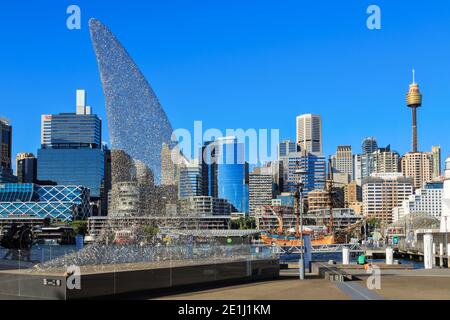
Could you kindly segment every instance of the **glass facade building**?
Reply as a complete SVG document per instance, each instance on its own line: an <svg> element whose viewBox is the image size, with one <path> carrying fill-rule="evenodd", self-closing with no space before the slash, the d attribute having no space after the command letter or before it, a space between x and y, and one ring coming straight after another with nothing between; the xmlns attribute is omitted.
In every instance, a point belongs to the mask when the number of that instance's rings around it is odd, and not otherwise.
<svg viewBox="0 0 450 320"><path fill-rule="evenodd" d="M368 154L373 153L377 151L378 147L377 141L375 137L368 137L364 139L362 143L362 153L364 154Z"/></svg>
<svg viewBox="0 0 450 320"><path fill-rule="evenodd" d="M179 199L191 197L201 196L202 192L202 188L201 169L198 164L190 164L180 169L179 184Z"/></svg>
<svg viewBox="0 0 450 320"><path fill-rule="evenodd" d="M304 185L303 190L305 195L311 191L316 190L321 190L325 189L326 177L326 158L303 152L299 152L290 155L283 160L284 172L284 189L286 192L295 193L297 189L297 183L301 180ZM305 173L301 175L296 174L297 169L298 170Z"/></svg>
<svg viewBox="0 0 450 320"><path fill-rule="evenodd" d="M280 157L285 157L289 154L292 153L297 152L297 144L294 142L289 140L285 140L279 144L278 151L278 159L282 158Z"/></svg>
<svg viewBox="0 0 450 320"><path fill-rule="evenodd" d="M5 218L30 217L47 218L56 219L62 221L70 221L76 219L85 218L89 216L91 212L91 208L89 202L89 190L82 186L41 186L33 184L0 184L0 217Z"/></svg>
<svg viewBox="0 0 450 320"><path fill-rule="evenodd" d="M211 143L207 143L203 150L203 157L202 161L203 165L202 173L206 173L203 177L203 183L207 185L206 192L206 196L210 196L227 200L231 203L233 212L248 212L248 183L249 169L248 165L245 161L245 148L243 143L238 143L237 138L233 137L227 137L225 138L220 138Z"/></svg>
<svg viewBox="0 0 450 320"><path fill-rule="evenodd" d="M104 175L104 154L101 142L101 129L102 125L101 120L97 115L93 115L90 107L86 105L86 95L84 90L77 90L76 113L66 113L54 115L43 115L41 126L41 149L38 150L38 180L43 181L53 181L60 185L80 185L90 189L90 195L96 198L100 198L100 191Z"/></svg>
<svg viewBox="0 0 450 320"><path fill-rule="evenodd" d="M27 154L23 153L17 155L17 175L19 183L37 183L37 160L33 154Z"/></svg>
<svg viewBox="0 0 450 320"><path fill-rule="evenodd" d="M41 144L49 148L72 148L75 146L91 148L101 148L101 130L102 126L100 118L96 115L89 114L61 113L63 114L49 115L42 115L41 128L42 132L41 137Z"/></svg>
<svg viewBox="0 0 450 320"><path fill-rule="evenodd" d="M104 172L104 155L102 149L79 148L81 149L42 149L38 150L38 180L53 181L60 185L81 185L90 189L90 193L92 197L100 197L100 190L102 183Z"/></svg>
<svg viewBox="0 0 450 320"><path fill-rule="evenodd" d="M13 175L11 163L12 147L12 126L10 126L9 121L5 119L0 119L0 183L7 183L11 182L12 183L17 182L17 178Z"/></svg>

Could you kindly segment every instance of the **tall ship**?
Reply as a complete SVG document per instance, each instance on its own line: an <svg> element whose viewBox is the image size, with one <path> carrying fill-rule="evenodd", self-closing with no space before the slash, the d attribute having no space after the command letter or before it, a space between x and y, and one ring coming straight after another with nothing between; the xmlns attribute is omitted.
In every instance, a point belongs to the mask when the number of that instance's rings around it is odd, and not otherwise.
<svg viewBox="0 0 450 320"><path fill-rule="evenodd" d="M297 189L294 197L296 201L294 208L294 214L289 216L295 216L295 228L285 231L285 219L287 215L279 208L272 206L268 206L265 208L266 212L269 211L276 216L278 227L276 233L264 232L261 234L261 238L264 243L268 245L287 246L302 246L303 235L309 235L310 237L312 246L329 245L345 242L345 238L343 239L335 234L333 223L333 175L332 170L330 168L329 177L326 183L328 194L328 199L330 213L328 227L319 227L303 226L303 218L301 214L304 210L303 200L302 202L303 184L299 181L297 184ZM306 173L297 170L297 174L300 176Z"/></svg>

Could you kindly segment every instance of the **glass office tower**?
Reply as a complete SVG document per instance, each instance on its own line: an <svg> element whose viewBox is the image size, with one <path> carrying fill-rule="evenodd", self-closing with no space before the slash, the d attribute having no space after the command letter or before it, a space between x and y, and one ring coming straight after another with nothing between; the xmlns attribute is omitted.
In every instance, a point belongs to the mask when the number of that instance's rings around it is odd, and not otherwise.
<svg viewBox="0 0 450 320"><path fill-rule="evenodd" d="M54 115L42 115L41 140L41 149L38 150L38 180L53 181L60 185L80 185L90 189L90 195L95 198L100 198L100 190L104 174L104 155L101 142L101 119L96 115L92 114L91 108L86 105L86 96L84 90L77 90L76 109L76 113L65 113Z"/></svg>
<svg viewBox="0 0 450 320"><path fill-rule="evenodd" d="M37 160L33 154L29 153L19 153L16 158L16 165L18 181L20 183L37 183Z"/></svg>
<svg viewBox="0 0 450 320"><path fill-rule="evenodd" d="M13 183L17 182L17 178L13 175L11 163L12 143L12 127L7 119L0 118L0 183Z"/></svg>
<svg viewBox="0 0 450 320"><path fill-rule="evenodd" d="M305 152L299 152L293 153L283 159L284 189L286 192L295 193L297 189L297 184L301 181L304 185L303 191L305 195L314 190L324 190L326 181L326 158L318 156ZM304 172L301 176L297 172Z"/></svg>
<svg viewBox="0 0 450 320"><path fill-rule="evenodd" d="M248 165L245 161L245 147L243 143L238 143L236 137L217 138L214 142L206 143L202 153L203 157L202 169L204 190L207 196L211 196L215 198L226 199L231 203L233 212L248 212L248 175L249 169Z"/></svg>
<svg viewBox="0 0 450 320"><path fill-rule="evenodd" d="M201 168L197 162L192 162L185 166L180 169L179 184L179 199L198 196L202 195L202 189Z"/></svg>

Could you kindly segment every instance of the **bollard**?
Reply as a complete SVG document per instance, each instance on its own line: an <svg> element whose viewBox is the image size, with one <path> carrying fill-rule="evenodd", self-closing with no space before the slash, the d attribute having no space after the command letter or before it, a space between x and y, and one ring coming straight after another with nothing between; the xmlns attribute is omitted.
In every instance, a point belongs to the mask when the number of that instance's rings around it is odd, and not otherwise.
<svg viewBox="0 0 450 320"><path fill-rule="evenodd" d="M348 248L343 248L342 254L343 264L344 265L349 265L350 263L350 249Z"/></svg>
<svg viewBox="0 0 450 320"><path fill-rule="evenodd" d="M433 249L433 235L431 234L424 234L423 240L424 260L424 265L425 269L433 269L433 256L434 256L432 251Z"/></svg>
<svg viewBox="0 0 450 320"><path fill-rule="evenodd" d="M447 268L450 268L450 244L447 244L447 249L446 253L447 257Z"/></svg>
<svg viewBox="0 0 450 320"><path fill-rule="evenodd" d="M386 264L389 265L393 265L393 248L388 247L387 249L386 247Z"/></svg>
<svg viewBox="0 0 450 320"><path fill-rule="evenodd" d="M440 267L443 268L444 266L444 244L442 243L440 243L439 248L439 257Z"/></svg>
<svg viewBox="0 0 450 320"><path fill-rule="evenodd" d="M436 265L436 245L434 242L432 246L433 263L433 267L437 266Z"/></svg>
<svg viewBox="0 0 450 320"><path fill-rule="evenodd" d="M300 280L304 280L305 278L305 272L304 259L302 258L300 258L298 263L299 271L299 278Z"/></svg>

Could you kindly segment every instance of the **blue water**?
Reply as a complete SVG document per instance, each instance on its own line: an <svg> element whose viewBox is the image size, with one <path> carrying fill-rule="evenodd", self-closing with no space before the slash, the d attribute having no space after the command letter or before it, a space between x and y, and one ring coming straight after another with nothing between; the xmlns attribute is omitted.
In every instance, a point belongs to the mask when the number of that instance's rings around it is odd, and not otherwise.
<svg viewBox="0 0 450 320"><path fill-rule="evenodd" d="M14 260L29 261L36 263L41 263L46 262L51 260L76 251L76 246L48 245L38 245L33 247L28 258L26 251L13 251L11 255L6 260ZM0 247L0 260L4 259L9 250Z"/></svg>
<svg viewBox="0 0 450 320"><path fill-rule="evenodd" d="M315 261L327 262L333 260L338 263L342 263L342 253L322 253L320 254L312 254L312 260ZM414 261L405 259L396 259L402 264L406 264L413 265L414 269L423 269L424 267L423 262ZM300 256L299 254L291 254L287 255L280 255L280 262L293 262L299 260ZM350 263L357 263L357 255L350 255ZM380 262L385 262L385 259L372 259L368 261L373 263Z"/></svg>

